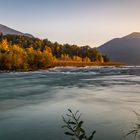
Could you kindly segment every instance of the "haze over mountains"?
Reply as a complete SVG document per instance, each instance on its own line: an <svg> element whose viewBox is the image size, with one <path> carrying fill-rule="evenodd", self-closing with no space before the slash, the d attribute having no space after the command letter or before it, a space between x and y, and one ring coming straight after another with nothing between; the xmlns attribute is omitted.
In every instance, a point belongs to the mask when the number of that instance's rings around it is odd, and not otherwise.
<svg viewBox="0 0 140 140"><path fill-rule="evenodd" d="M25 33L23 33L19 31L17 31L4 25L0 24L0 33L4 34L2 35L8 35L6 34L13 35L21 35L30 37L34 37L32 35Z"/></svg>
<svg viewBox="0 0 140 140"><path fill-rule="evenodd" d="M113 61L121 62L125 63L129 65L140 65L140 34L139 32L136 32L132 33L128 35L121 38L116 38L104 44L99 47L98 48L98 49L101 53L106 55Z"/></svg>

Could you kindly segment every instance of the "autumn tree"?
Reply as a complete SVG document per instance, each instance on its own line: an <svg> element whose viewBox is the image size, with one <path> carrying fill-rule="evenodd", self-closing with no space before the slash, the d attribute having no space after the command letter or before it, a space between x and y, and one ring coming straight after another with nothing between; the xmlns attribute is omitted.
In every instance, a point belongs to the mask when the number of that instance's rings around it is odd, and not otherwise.
<svg viewBox="0 0 140 140"><path fill-rule="evenodd" d="M0 69L3 70L3 69L12 70L22 69L25 70L43 68L50 67L52 62L55 60L69 61L88 62L96 62L101 63L108 62L110 61L108 57L101 54L96 48L92 48L89 46L84 46L80 47L76 45L64 44L63 45L58 43L57 42L53 43L47 39L42 40L37 38L24 36L14 35L4 35L0 34Z"/></svg>
<svg viewBox="0 0 140 140"><path fill-rule="evenodd" d="M32 69L45 68L50 66L53 60L53 56L50 48L46 48L46 49L42 51L40 50L36 50L31 47L29 48L24 48L19 45L13 44L15 45L10 44L6 39L3 39L0 44L0 69L3 70L16 70L21 69L25 70Z"/></svg>

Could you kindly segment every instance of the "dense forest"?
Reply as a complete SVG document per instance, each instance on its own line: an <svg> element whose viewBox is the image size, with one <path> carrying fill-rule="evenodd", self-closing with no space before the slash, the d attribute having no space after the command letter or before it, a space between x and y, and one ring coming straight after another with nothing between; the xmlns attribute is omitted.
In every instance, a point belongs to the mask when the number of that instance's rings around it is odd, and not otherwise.
<svg viewBox="0 0 140 140"><path fill-rule="evenodd" d="M96 62L101 63L108 62L110 61L108 57L103 55L98 51L97 52L96 48L92 48L88 46L82 46L80 47L76 45L63 44L63 45L56 42L54 43L50 41L47 39L42 40L37 38L24 36L12 35L8 35L2 36L4 35L0 34L0 70L29 70L45 68L50 67L54 61L69 61L88 62Z"/></svg>

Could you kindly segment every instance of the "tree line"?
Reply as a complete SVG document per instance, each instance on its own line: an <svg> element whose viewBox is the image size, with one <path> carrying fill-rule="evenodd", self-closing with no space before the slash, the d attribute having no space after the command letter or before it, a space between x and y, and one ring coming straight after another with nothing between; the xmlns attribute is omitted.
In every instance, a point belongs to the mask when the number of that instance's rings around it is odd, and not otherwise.
<svg viewBox="0 0 140 140"><path fill-rule="evenodd" d="M38 38L33 38L25 36L13 35L4 35L0 34L0 69L3 70L8 70L27 69L25 70L34 69L38 69L50 67L53 61L68 61L89 62L97 62L101 63L108 62L110 61L108 57L103 55L98 51L97 52L96 48L92 48L88 46L82 46L80 47L76 45L63 44L63 45L56 42L54 43L50 41L47 39L42 40Z"/></svg>

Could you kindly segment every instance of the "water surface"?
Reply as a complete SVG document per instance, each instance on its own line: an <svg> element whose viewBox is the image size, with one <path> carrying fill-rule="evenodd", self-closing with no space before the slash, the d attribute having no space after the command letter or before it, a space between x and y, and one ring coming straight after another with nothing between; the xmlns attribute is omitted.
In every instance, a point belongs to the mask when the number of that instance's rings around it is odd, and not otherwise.
<svg viewBox="0 0 140 140"><path fill-rule="evenodd" d="M0 140L70 140L63 133L65 132L61 127L63 124L61 116L65 114L68 108L72 109L74 111L79 110L83 113L82 118L85 122L84 121L84 126L89 134L93 129L97 131L95 138L95 140L124 140L124 135L132 129L137 119L133 111L140 111L140 67L91 67L79 68L69 67L65 68L61 67L44 71L28 72L0 73ZM127 140L132 140L132 137L128 137Z"/></svg>

